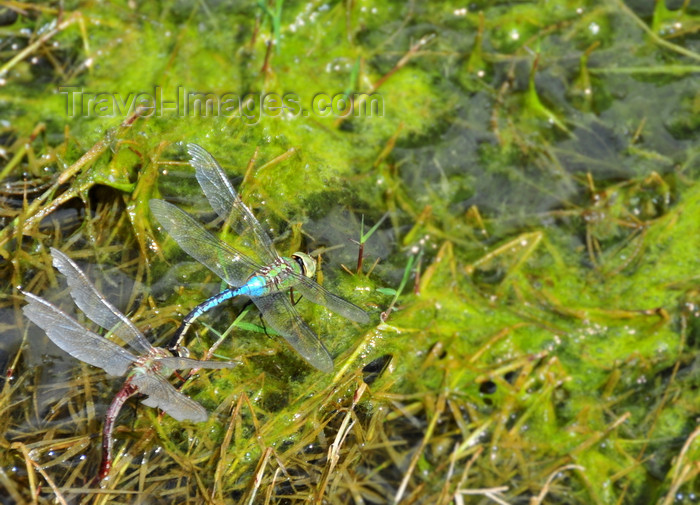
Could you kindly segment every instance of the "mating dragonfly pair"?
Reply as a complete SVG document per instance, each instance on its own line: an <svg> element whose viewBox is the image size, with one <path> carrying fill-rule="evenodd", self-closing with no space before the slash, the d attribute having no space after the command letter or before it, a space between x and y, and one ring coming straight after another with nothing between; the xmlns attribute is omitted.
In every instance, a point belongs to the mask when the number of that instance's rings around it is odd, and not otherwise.
<svg viewBox="0 0 700 505"><path fill-rule="evenodd" d="M289 257L279 257L270 238L235 191L219 165L207 151L195 144L188 144L188 151L200 185L213 208L243 240L243 246L250 256L221 241L206 230L193 218L175 206L161 200L150 200L151 212L184 250L219 276L232 287L212 297L196 307L184 319L169 347L176 355L185 332L197 317L228 299L242 295L248 296L260 310L266 324L283 336L306 361L325 373L333 370L332 358L319 338L301 318L288 297L288 291L293 288L313 302L322 305L356 322L365 323L369 321L368 314L357 306L331 293L314 281L315 263L308 255L298 252ZM113 342L92 332L50 303L30 293L25 293L28 303L23 309L27 317L43 329L58 346L74 357L105 370L110 375L127 376L123 386L107 410L103 434L103 454L99 478L104 478L109 473L112 459L112 429L120 408L128 398L138 393L148 395L142 402L146 405L160 408L177 420L205 421L208 417L205 409L176 390L167 380L173 370L191 368L231 368L239 363L202 361L170 355L165 349L153 347L131 321L106 300L89 281L83 272L67 256L56 249L51 249L54 266L66 276L71 296L80 309L93 321L116 336L141 354L136 356Z"/></svg>

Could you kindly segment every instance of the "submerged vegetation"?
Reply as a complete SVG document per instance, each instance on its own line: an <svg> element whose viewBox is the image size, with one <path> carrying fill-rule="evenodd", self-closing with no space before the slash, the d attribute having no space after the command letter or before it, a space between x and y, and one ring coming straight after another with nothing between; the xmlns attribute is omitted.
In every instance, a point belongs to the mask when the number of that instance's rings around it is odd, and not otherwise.
<svg viewBox="0 0 700 505"><path fill-rule="evenodd" d="M160 2L0 1L0 362L0 496L2 503L560 503L573 504L698 503L700 391L700 10L689 1L440 2L325 2L164 0ZM371 313L371 325L357 325L301 299L297 307L335 358L332 375L312 369L272 332L265 333L255 309L238 300L202 316L186 347L199 359L224 335L215 357L243 362L234 369L201 372L187 378L185 393L211 412L207 423L178 422L159 411L128 401L115 425L115 460L108 481L94 487L104 413L119 386L103 372L68 357L22 315L23 288L71 312L67 288L51 266L51 246L78 262L101 292L159 347L170 340L185 313L222 287L220 280L182 252L150 215L148 200L161 197L183 207L225 240L237 240L210 211L188 164L184 145L194 141L213 153L282 253L307 250L318 259L319 282ZM361 114L334 115L321 99L351 96Z"/></svg>

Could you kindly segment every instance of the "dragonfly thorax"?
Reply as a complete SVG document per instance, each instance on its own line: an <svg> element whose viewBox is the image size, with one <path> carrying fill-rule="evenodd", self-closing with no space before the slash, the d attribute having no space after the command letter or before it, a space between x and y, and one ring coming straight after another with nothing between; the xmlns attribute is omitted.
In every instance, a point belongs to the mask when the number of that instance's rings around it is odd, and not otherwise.
<svg viewBox="0 0 700 505"><path fill-rule="evenodd" d="M172 357L172 354L164 349L158 347L154 347L146 354L139 356L132 366L132 372L136 371L147 374L152 373L162 373L166 376L169 376L171 372L164 367L160 360L160 358Z"/></svg>
<svg viewBox="0 0 700 505"><path fill-rule="evenodd" d="M277 291L292 287L298 283L298 276L311 277L315 274L315 262L306 254L297 252L290 257L281 257L277 259L272 263L261 268L252 275L241 289L240 294L247 294L250 296L260 296L265 294L264 290L271 291Z"/></svg>

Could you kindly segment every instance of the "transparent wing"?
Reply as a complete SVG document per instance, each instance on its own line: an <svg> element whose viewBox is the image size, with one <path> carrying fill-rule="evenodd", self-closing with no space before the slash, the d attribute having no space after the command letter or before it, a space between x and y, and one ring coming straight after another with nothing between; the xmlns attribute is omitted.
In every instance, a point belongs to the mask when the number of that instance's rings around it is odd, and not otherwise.
<svg viewBox="0 0 700 505"><path fill-rule="evenodd" d="M262 267L229 245L221 241L206 230L192 217L174 205L162 200L153 199L149 201L151 211L159 222L175 240L184 251L208 268L230 285L236 287L243 285L251 274Z"/></svg>
<svg viewBox="0 0 700 505"><path fill-rule="evenodd" d="M23 307L23 311L27 318L43 329L52 341L63 350L75 358L97 367L104 369L109 375L122 376L136 359L132 354L118 345L86 329L71 317L47 301L30 293L24 293L26 298L29 303Z"/></svg>
<svg viewBox="0 0 700 505"><path fill-rule="evenodd" d="M285 338L290 345L310 364L322 372L329 373L333 371L333 360L323 344L318 337L302 319L288 298L288 291L274 293L263 297L252 298L252 300L259 309L266 324Z"/></svg>
<svg viewBox="0 0 700 505"><path fill-rule="evenodd" d="M140 353L147 353L152 349L151 345L133 323L104 298L97 290L87 277L69 257L57 249L52 248L53 265L66 277L70 290L70 294L80 309L93 321L105 329L112 332L129 345Z"/></svg>
<svg viewBox="0 0 700 505"><path fill-rule="evenodd" d="M178 421L189 420L197 422L207 421L208 413L201 405L180 393L159 373L150 374L138 373L134 373L130 379L132 384L137 386L138 392L149 396L142 400L142 404L152 407L160 408L172 417Z"/></svg>
<svg viewBox="0 0 700 505"><path fill-rule="evenodd" d="M239 237L242 245L256 253L260 261L264 263L271 263L279 257L269 236L234 189L222 168L210 153L197 144L188 144L187 149L191 158L190 163L195 169L197 179L206 197L217 214L223 219L228 221L231 227Z"/></svg>
<svg viewBox="0 0 700 505"><path fill-rule="evenodd" d="M350 302L332 293L313 280L302 275L293 274L297 282L293 288L298 291L306 298L315 303L326 307L336 313L346 318L359 323L369 323L369 316L367 312Z"/></svg>
<svg viewBox="0 0 700 505"><path fill-rule="evenodd" d="M179 357L166 357L157 359L157 360L167 368L174 370L199 368L210 369L232 368L238 366L241 362L233 361L226 362L212 361L203 361L194 359Z"/></svg>

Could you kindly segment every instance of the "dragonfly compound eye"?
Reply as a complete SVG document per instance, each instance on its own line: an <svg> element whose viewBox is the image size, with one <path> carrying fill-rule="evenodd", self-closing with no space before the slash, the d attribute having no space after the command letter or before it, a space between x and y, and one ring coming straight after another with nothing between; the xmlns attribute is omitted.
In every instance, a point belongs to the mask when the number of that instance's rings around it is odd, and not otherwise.
<svg viewBox="0 0 700 505"><path fill-rule="evenodd" d="M303 275L310 278L314 278L316 268L316 264L314 260L308 255L301 252L297 252L292 255L293 259L301 266Z"/></svg>

